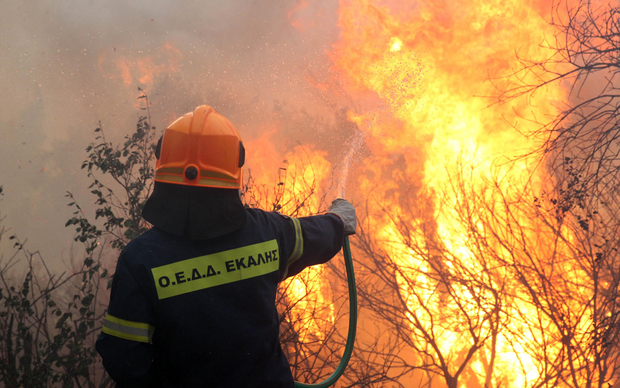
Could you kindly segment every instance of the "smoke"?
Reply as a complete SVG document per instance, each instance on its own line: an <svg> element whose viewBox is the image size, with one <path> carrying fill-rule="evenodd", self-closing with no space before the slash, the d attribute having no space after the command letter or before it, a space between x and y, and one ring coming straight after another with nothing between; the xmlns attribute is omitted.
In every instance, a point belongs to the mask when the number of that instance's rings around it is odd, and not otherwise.
<svg viewBox="0 0 620 388"><path fill-rule="evenodd" d="M138 117L144 113L136 108L139 86L149 94L152 123L161 131L175 118L201 104L209 104L236 124L245 141L257 138L269 126L276 126L275 146L283 154L299 143L322 143L336 161L341 158L340 149L353 130L338 119L346 102L333 93L325 93L319 86L331 78L328 52L339 36L337 1L304 2L295 0L276 2L240 1L161 2L106 0L2 1L0 20L0 88L3 92L0 98L0 183L5 189L0 211L5 226L23 239L29 238L29 249L40 250L45 258L55 264L71 257L74 230L62 227L71 214L65 194L70 190L90 215L93 211L86 173L79 168L86 155L84 149L93 139L93 131L100 120L108 140L118 142L134 129ZM11 255L9 246L2 246L3 256ZM337 125L346 128L342 133L334 132Z"/></svg>

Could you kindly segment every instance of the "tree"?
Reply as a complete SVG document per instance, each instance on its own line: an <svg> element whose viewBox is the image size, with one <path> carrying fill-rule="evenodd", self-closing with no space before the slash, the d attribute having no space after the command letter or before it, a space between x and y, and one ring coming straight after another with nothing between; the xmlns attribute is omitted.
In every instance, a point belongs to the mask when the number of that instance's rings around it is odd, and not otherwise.
<svg viewBox="0 0 620 388"><path fill-rule="evenodd" d="M0 271L0 300L5 308L0 313L0 348L4 350L0 360L0 380L8 387L86 386L103 388L111 385L112 381L105 373L94 348L96 337L100 332L106 306L107 290L111 277L102 260L102 255L110 248L116 251L122 249L130 239L144 231L148 226L141 218L141 208L149 193L152 181L152 157L154 145L155 128L150 126L146 117L139 117L135 133L126 137L122 147L106 141L101 124L95 130L95 141L87 147L88 157L82 165L92 179L91 192L96 198L95 220L103 219L102 227L91 221L70 192L66 195L72 200L68 205L75 210L65 226L75 226L77 234L75 240L84 244L85 252L83 262L69 273L55 274L49 270L40 254L26 249L26 242L13 235L8 238L14 241L15 252L7 259L2 257ZM20 255L28 265L22 283L14 284L12 267L16 265ZM148 98L143 94L139 99L144 100L148 109ZM8 232L2 228L0 238Z"/></svg>
<svg viewBox="0 0 620 388"><path fill-rule="evenodd" d="M570 280L557 278L559 271L551 275L547 269L551 263L541 266L532 263L529 267L515 267L524 284L528 285L533 300L564 336L562 349L551 369L557 379L570 386L601 386L618 380L618 332L620 325L618 314L618 282L620 262L618 251L620 220L620 203L617 196L620 182L620 123L618 114L619 98L617 78L620 74L618 30L619 5L580 0L575 4L560 2L554 4L554 17L550 22L558 32L547 44L554 54L543 61L534 62L521 57L521 68L507 78L509 82L500 95L499 102L545 92L546 86L554 84L568 85L569 99L561 114L545 122L540 122L538 129L526 135L541 139L540 153L549 168L551 178L547 192L536 195L536 205L541 213L554 217L558 221L547 224L570 250L572 263L587 280L580 284L588 290L581 302L582 309L567 311L563 299L570 296L561 294L562 284L570 289ZM578 310L589 317L589 327L577 329L573 323ZM566 367L571 372L564 376ZM551 258L558 259L557 252Z"/></svg>
<svg viewBox="0 0 620 388"><path fill-rule="evenodd" d="M437 387L477 386L578 387L608 387L620 377L618 343L620 328L618 324L618 267L617 240L607 240L606 235L616 233L595 213L588 219L566 205L566 201L577 201L575 191L554 192L551 186L544 198L539 197L533 185L515 179L507 185L506 179L488 179L484 185L477 185L473 169L462 165L457 174L446 171L448 185L411 196L401 196L399 202L368 203L367 219L362 222L356 245L357 266L364 277L358 282L361 299L387 333L400 341L402 354L410 353L409 357L400 357L392 367L402 371L410 371L420 386Z"/></svg>
<svg viewBox="0 0 620 388"><path fill-rule="evenodd" d="M464 379L468 385L482 382L481 386L488 387L504 383L495 380L499 337L510 322L506 306L509 302L510 278L504 266L498 265L497 254L477 216L477 208L488 193L477 192L469 183L472 178L462 171L463 175L453 176L443 193L432 190L412 196L403 195L398 203L367 203L367 218L362 222L356 243L358 262L365 276L360 282L359 292L363 302L391 335L399 339L402 353L409 353L409 357L401 357L394 368L402 371L403 375L411 373L421 386L445 386L436 380L442 378L446 387L460 387ZM454 241L439 232L439 219L434 209L447 216L442 221L445 227L454 229L450 235L463 237L461 241ZM457 199L456 203L435 202L430 198ZM474 362L481 366L481 371L475 372Z"/></svg>
<svg viewBox="0 0 620 388"><path fill-rule="evenodd" d="M138 236L149 228L149 224L141 217L142 208L151 191L154 173L153 158L155 147L155 127L150 126L150 118L142 115L138 120L135 133L126 137L121 147L107 141L101 124L94 130L96 134L95 141L85 149L89 153L81 168L86 170L93 183L88 187L96 198L95 203L98 207L95 212L95 220L100 218L104 220L102 229L91 223L75 200L72 192L66 195L73 201L68 204L75 208L74 215L64 226L76 225L77 241L87 244L87 253L92 253L100 242L100 238L110 238L110 247L122 250L130 240ZM148 111L149 104L147 95L143 93L138 99L144 101L145 107L139 108Z"/></svg>
<svg viewBox="0 0 620 388"><path fill-rule="evenodd" d="M550 23L556 28L557 34L545 43L554 55L542 61L530 61L526 58L520 58L521 67L505 78L506 82L497 98L500 103L538 93L544 93L547 85L558 84L569 88L569 102L558 116L541 122L537 130L526 134L541 140L540 154L547 157L559 185L570 185L566 180L578 177L579 188L589 196L600 199L600 206L607 207L606 216L617 220L618 201L615 195L620 181L620 121L619 117L620 95L617 84L620 73L618 58L620 42L617 38L620 6L582 0L573 5L562 1L554 4L554 16Z"/></svg>
<svg viewBox="0 0 620 388"><path fill-rule="evenodd" d="M7 388L18 387L30 388L54 386L71 387L106 387L111 381L96 364L97 358L93 346L94 337L100 329L98 322L103 318L99 296L109 272L101 266L100 257L88 257L78 269L70 273L53 274L39 253L28 250L25 242L13 234L8 237L13 245L14 253L9 257L0 256L0 302L3 307L0 312L0 380ZM16 270L20 257L27 265L25 273L17 275L22 282L16 281ZM3 226L0 230L0 242L11 231Z"/></svg>

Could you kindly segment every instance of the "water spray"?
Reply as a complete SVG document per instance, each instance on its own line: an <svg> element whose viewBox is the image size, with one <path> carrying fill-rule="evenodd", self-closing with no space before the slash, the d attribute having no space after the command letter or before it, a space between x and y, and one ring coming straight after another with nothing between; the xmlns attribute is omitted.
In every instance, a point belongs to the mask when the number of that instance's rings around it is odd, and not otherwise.
<svg viewBox="0 0 620 388"><path fill-rule="evenodd" d="M348 153L345 157L343 161L343 166L342 168L337 191L340 197L344 199L347 179L348 178L349 168L354 155L360 147L364 138L364 133L360 130L358 130L353 139L353 141Z"/></svg>
<svg viewBox="0 0 620 388"><path fill-rule="evenodd" d="M329 378L320 383L310 384L295 382L295 387L301 388L308 387L315 387L326 388L334 385L344 372L351 357L355 341L357 321L357 297L354 273L353 264L348 236L345 235L343 245L343 253L346 271L349 294L350 309L349 320L349 327L346 346L342 357L338 366ZM358 131L354 138L353 143L348 153L344 159L338 191L340 193L340 197L344 198L347 177L352 158L361 145L364 135L362 131Z"/></svg>

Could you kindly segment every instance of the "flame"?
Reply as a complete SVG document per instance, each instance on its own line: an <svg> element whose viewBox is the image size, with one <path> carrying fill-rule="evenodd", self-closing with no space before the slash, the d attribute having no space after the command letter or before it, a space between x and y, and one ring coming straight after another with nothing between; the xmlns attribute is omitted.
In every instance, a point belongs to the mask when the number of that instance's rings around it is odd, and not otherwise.
<svg viewBox="0 0 620 388"><path fill-rule="evenodd" d="M327 153L317 149L312 145L304 146L298 145L291 151L284 154L278 151L273 139L278 130L277 128L265 128L259 138L246 141L247 147L248 170L254 184L255 191L249 193L251 203L265 209L272 209L294 217L300 217L318 213L325 210L319 195L314 194L326 192L329 186L329 177L331 173L331 163L326 159ZM277 182L276 187L273 182Z"/></svg>
<svg viewBox="0 0 620 388"><path fill-rule="evenodd" d="M568 317L573 310L587 312L572 319L578 341L588 337L592 319L580 302L591 297L588 287L577 287L588 274L571 263L573 235L562 223L538 218L539 207L513 209L509 205L535 196L550 179L532 158L516 158L536 148L536 142L519 134L535 130L538 124L523 119L534 109L538 118L558 115L558 103L567 101L567 90L551 85L531 98L498 105L491 99L501 78L520 65L514 51L536 62L553 54L539 42L555 33L545 20L551 7L550 0L422 0L397 6L368 0L341 0L339 14L340 38L330 53L333 77L322 83L307 75L308 82L324 93L346 95L357 109L348 110L347 119L358 126L362 142L371 155L350 168L351 153L347 153L343 178L365 208L357 211L379 252L391 261L411 340L433 357L442 354L452 374L474 342L473 335L462 327L471 319L479 338L492 338L475 350L459 381L464 386L527 387L541 377L540 351L552 356L562 353L562 335L549 317L554 314L548 306L536 306L520 281L512 276L505 262L527 260L526 250L543 265L538 269L553 279L553 286L571 293L562 308ZM313 143L285 150L278 134L286 130L275 124L260 129L258 138L245 139L251 190L243 193L246 203L299 218L326 211L324 199L335 191L332 184L332 156ZM303 342L306 337L325 341L325 323L335 322L334 299L324 267L312 267L283 284L292 307L293 324ZM171 45L164 45L155 56L101 52L98 66L106 77L131 85L137 82L152 86L160 75L178 70L182 54ZM298 30L302 29L296 16L309 7L307 0L300 0L286 16ZM506 235L504 246L484 233L509 230L517 224L522 236ZM419 343L422 332L432 333L432 342ZM425 361L412 355L408 361L413 365ZM460 280L444 282L440 275ZM369 260L361 251L358 260Z"/></svg>
<svg viewBox="0 0 620 388"><path fill-rule="evenodd" d="M326 159L327 152L318 150L313 146L297 146L290 152L283 154L275 147L274 136L278 133L279 127L265 127L261 132L260 137L247 141L247 156L252 183L252 191L244 194L248 203L259 208L278 211L284 214L296 217L308 216L325 210L318 193L325 193L328 188L331 165ZM326 323L334 322L334 309L328 279L323 276L325 269L319 265L307 269L302 273L285 281L282 286L287 291L293 324L303 344L310 337L323 341L325 339Z"/></svg>
<svg viewBox="0 0 620 388"><path fill-rule="evenodd" d="M120 54L125 49L115 47L111 49L102 49L99 54L98 59L98 66L103 75L108 78L122 81L125 86L134 86L136 82L147 94L153 85L156 77L177 72L179 69L182 58L181 52L170 43L167 43L157 49L153 56L139 52L137 55L133 53L125 55Z"/></svg>
<svg viewBox="0 0 620 388"><path fill-rule="evenodd" d="M341 1L339 22L343 32L331 55L336 73L343 79L349 93L362 99L372 92L379 98L375 109L349 112L348 117L364 133L366 145L374 155L365 161L358 177L358 194L365 198L372 195L368 211L376 241L397 266L396 275L399 291L406 304L413 341L431 332L436 349L429 351L431 355L447 357L450 373L455 373L464 352L471 348L474 338L464 332L465 318L479 320L474 325L478 338L495 338L496 345L475 354L463 378L477 385L527 386L540 377L540 364L533 347L557 356L562 350L557 338L560 334L544 311L537 309L517 279L511 279L501 263L519 254L501 246L479 247L474 232L483 233L486 227L482 220L497 224L499 219L473 208L474 204L489 204L486 211L511 215L519 225L528 244L542 261L548 256L549 271L556 271L577 284L588 275L584 271L571 266L571 232L552 222L548 224L537 220L532 210L512 210L505 199L530 198L550 179L532 158L513 159L535 148L536 143L518 133L534 131L538 124L522 120L534 106L538 116L553 117L559 113L555 103L568 100L565 88L551 86L529 100L496 105L487 97L496 94L496 86L488 80L508 74L519 65L514 49L522 47L522 54L534 61L541 61L553 54L541 42L544 35L551 36L555 33L543 17L551 7L550 3L526 1L422 1L413 3L406 12L395 13L389 7L366 0ZM489 318L498 304L503 306L508 327L501 331L494 325L501 320ZM577 332L586 338L590 323L587 317L575 318ZM497 352L493 374L484 377L490 360L484 353ZM403 231L393 219L407 218L410 229ZM567 310L581 311L578 301L566 301ZM440 281L435 273L460 279L457 283ZM589 297L590 289L572 290L583 300ZM496 290L517 289L517 294L504 293L498 303ZM409 207L422 205L422 200L432 204L413 213ZM416 194L419 200L407 197L406 193ZM564 235L565 241L557 242L558 234ZM509 231L510 224L497 226Z"/></svg>
<svg viewBox="0 0 620 388"><path fill-rule="evenodd" d="M304 28L302 22L299 18L293 17L297 14L300 13L308 8L309 4L307 0L299 0L297 4L292 8L291 8L287 14L287 18L290 22L298 31L302 31Z"/></svg>
<svg viewBox="0 0 620 388"><path fill-rule="evenodd" d="M396 37L392 37L390 40L389 45L389 50L392 52L396 52L401 50L403 46L403 41Z"/></svg>
<svg viewBox="0 0 620 388"><path fill-rule="evenodd" d="M520 157L537 148L536 140L520 135L538 129L536 122L522 119L534 110L537 117L555 117L568 97L566 88L551 84L530 99L498 104L492 99L506 76L521 65L514 51L536 63L555 54L541 41L555 32L548 22L551 0L491 0L421 1L396 4L366 0L341 0L338 21L342 34L331 50L332 77L325 83L308 76L306 80L320 91L346 97L356 109L350 109L346 116L360 130L350 152L344 152L343 175L355 197L364 203L364 230L385 262L375 264L361 251L356 252L367 272L360 282L373 281L373 266L385 265L395 280L398 302L408 339L420 352L401 356L411 367L424 369L428 360L445 363L442 371L428 367L428 375L416 374L412 377L429 386L442 386L435 374L458 374L459 386L484 387L498 386L515 387L543 385L545 359L560 359L567 346L587 342L592 331L592 311L585 307L592 297L592 289L585 284L586 270L573 264L575 237L562 221L540 215L545 211L534 200L552 179L534 158ZM248 157L255 181L254 191L246 194L258 206L298 217L323 211L326 206L318 199L345 190L343 181L336 191L330 183L331 167L327 154L316 145L299 146L286 153L277 151L278 127L267 128L247 148L261 151ZM302 340L310 337L324 341L325 322L335 322L334 300L324 277L324 268L312 268L283 284L293 305L294 325ZM545 292L549 286L562 303L554 307L532 295ZM351 155L362 141L371 155L351 167ZM573 339L554 320L561 315L571 324ZM289 13L288 18L309 6L301 0ZM540 74L524 74L523 82L538 83ZM586 375L573 375L573 384L585 384ZM517 264L534 271L514 273ZM363 328L376 322L361 322Z"/></svg>

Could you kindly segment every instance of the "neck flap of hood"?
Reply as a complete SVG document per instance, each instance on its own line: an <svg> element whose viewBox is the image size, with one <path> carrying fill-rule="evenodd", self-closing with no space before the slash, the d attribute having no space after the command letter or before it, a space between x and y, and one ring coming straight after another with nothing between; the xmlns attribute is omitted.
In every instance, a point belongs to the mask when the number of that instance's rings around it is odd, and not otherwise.
<svg viewBox="0 0 620 388"><path fill-rule="evenodd" d="M143 218L155 226L169 233L192 240L204 240L218 237L239 229L246 223L246 210L239 196L238 189L220 189L204 187L196 187L155 181L153 192L145 203L142 214Z"/></svg>

